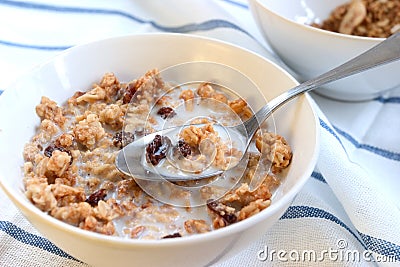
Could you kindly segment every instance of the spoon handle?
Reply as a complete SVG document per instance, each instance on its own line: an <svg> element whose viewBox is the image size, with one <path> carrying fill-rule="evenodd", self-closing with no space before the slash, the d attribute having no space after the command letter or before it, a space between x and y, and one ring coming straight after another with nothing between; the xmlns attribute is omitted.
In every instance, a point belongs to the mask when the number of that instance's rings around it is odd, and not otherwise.
<svg viewBox="0 0 400 267"><path fill-rule="evenodd" d="M301 94L312 90L323 85L349 76L363 71L372 68L400 59L400 31L365 52L341 65L315 78L309 80L281 94L270 101L263 107L251 118L244 123L248 137L252 137L263 121L271 115L275 110L288 101Z"/></svg>

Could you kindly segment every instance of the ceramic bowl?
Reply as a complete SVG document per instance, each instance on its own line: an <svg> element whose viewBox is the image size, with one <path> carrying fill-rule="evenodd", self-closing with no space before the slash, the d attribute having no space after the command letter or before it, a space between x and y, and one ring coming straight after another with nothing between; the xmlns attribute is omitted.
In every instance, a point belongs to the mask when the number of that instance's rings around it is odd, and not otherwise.
<svg viewBox="0 0 400 267"><path fill-rule="evenodd" d="M384 38L363 37L337 33L308 26L313 22L319 23L328 17L331 11L349 0L302 0L298 1L282 0L249 0L250 9L258 27L271 47L287 66L300 76L299 80L307 80L315 77L333 68L358 55L381 42ZM400 76L396 74L400 68L400 62L394 62L326 85L316 91L322 95L341 100L368 100L381 95L385 92L400 85Z"/></svg>
<svg viewBox="0 0 400 267"><path fill-rule="evenodd" d="M245 220L221 229L202 234L172 239L152 240L136 240L104 235L84 230L60 221L39 210L25 197L21 166L23 166L23 148L33 135L40 122L35 112L35 106L40 102L41 96L47 96L61 104L76 91L82 88L88 88L106 72L113 72L123 81L138 77L148 70L156 67L162 69L177 64L199 60L223 63L244 73L260 88L260 92L264 95L265 99L253 99L250 104L255 109L259 108L265 101L296 85L297 81L281 68L256 54L236 46L207 38L176 34L143 34L106 39L74 47L61 54L50 61L37 67L22 77L3 93L0 99L0 186L12 201L35 227L47 238L63 250L77 259L94 266L204 266L231 256L244 249L253 241L257 239L281 217L312 172L317 158L319 143L318 121L314 111L312 101L308 95L303 95L293 100L275 113L276 131L287 139L293 150L293 160L281 184L274 194L271 206L260 213Z"/></svg>

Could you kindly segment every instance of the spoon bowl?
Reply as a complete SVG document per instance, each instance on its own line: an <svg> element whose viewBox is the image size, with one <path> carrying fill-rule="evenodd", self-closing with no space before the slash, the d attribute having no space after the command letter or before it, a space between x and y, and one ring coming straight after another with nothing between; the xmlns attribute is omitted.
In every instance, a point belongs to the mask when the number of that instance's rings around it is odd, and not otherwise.
<svg viewBox="0 0 400 267"><path fill-rule="evenodd" d="M194 169L185 169L185 167L179 166L178 159L174 158L172 147L177 144L179 133L186 127L191 125L183 125L181 126L168 128L145 136L126 146L119 152L116 158L116 165L118 169L126 175L141 179L155 181L165 179L176 182L179 181L197 180L219 175L231 168L237 166L238 162L234 164L229 164L229 167L225 169L212 168L210 165L215 156L214 152L206 167L198 170ZM165 160L172 164L176 168L171 171L171 169L157 167L146 161L144 152L147 145L152 142L157 135L169 137L168 152ZM232 127L215 124L212 126L217 133L225 139L235 140L235 146L242 151L247 151L248 141L243 134L243 123ZM200 128L206 124L191 124ZM171 139L174 140L172 144ZM204 155L204 152L200 154Z"/></svg>

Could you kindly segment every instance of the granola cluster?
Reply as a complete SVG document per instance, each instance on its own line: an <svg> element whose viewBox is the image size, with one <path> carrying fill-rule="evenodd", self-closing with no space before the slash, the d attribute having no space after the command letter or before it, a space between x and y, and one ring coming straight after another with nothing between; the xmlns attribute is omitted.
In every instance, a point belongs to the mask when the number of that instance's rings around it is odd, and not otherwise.
<svg viewBox="0 0 400 267"><path fill-rule="evenodd" d="M248 118L252 114L245 100L239 98L231 99L227 94L220 92L209 83L200 84L197 88L182 88L172 95L165 94L172 88L162 80L158 71L154 69L149 71L141 78L122 84L114 74L107 73L87 91L76 91L63 106L44 96L35 109L41 122L33 138L26 145L23 153L24 161L24 181L26 197L39 209L60 220L83 229L103 234L139 239L151 239L174 238L182 236L207 232L245 219L267 208L271 202L271 192L279 183L278 173L289 165L292 154L289 146L282 136L262 131L258 132L255 142L258 150L250 154L247 169L239 185L230 191L220 199L212 199L218 189L210 186L203 187L201 194L207 202L207 206L192 208L181 208L161 203L148 195L140 188L133 178L125 176L117 170L114 164L118 151L131 142L149 133L156 132L166 120L179 125L183 122L179 115L195 111L197 105L207 104L206 99L214 99L232 109L235 115L242 119ZM183 131L177 149L183 158L190 159L197 156L198 150L206 151L211 147L216 148L215 163L225 168L228 161L242 156L241 153L221 142L210 121L199 118L191 123L206 123L203 127L190 126ZM148 162L156 164L162 159L163 137L159 137L146 149ZM253 176L263 177L263 183L252 192L248 185ZM224 110L219 110L221 116L213 118L230 124L235 123L234 117L224 114ZM204 147L200 147L203 140L211 140ZM190 199L190 195L181 195L175 197ZM219 116L217 111L212 116Z"/></svg>
<svg viewBox="0 0 400 267"><path fill-rule="evenodd" d="M351 1L339 6L333 10L329 17L320 24L314 23L313 26L326 30L346 34L369 37L386 38L400 30L400 1L396 0L351 0Z"/></svg>

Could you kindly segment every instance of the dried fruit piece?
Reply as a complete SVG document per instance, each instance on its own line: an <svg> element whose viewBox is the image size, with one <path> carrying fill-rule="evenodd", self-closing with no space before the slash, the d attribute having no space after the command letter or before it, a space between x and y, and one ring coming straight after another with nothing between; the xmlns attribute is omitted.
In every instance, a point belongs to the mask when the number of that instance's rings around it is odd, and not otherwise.
<svg viewBox="0 0 400 267"><path fill-rule="evenodd" d="M159 109L157 113L159 115L164 119L171 118L176 115L175 111L170 107L163 107Z"/></svg>
<svg viewBox="0 0 400 267"><path fill-rule="evenodd" d="M101 189L91 194L85 201L86 202L90 204L93 207L97 206L97 205L100 200L104 200L107 194L105 189Z"/></svg>
<svg viewBox="0 0 400 267"><path fill-rule="evenodd" d="M139 87L138 87L136 82L132 82L128 83L125 89L125 91L123 95L123 103L125 104L130 103L131 100L134 95L137 91Z"/></svg>
<svg viewBox="0 0 400 267"><path fill-rule="evenodd" d="M225 222L226 225L228 225L236 222L237 221L237 217L235 213L236 211L235 209L224 204L215 200L211 199L207 201L207 207L213 212L222 217Z"/></svg>
<svg viewBox="0 0 400 267"><path fill-rule="evenodd" d="M134 141L135 138L133 133L130 132L120 131L116 133L115 133L112 139L113 143L114 146L119 148L121 149L130 143Z"/></svg>
<svg viewBox="0 0 400 267"><path fill-rule="evenodd" d="M179 140L178 142L178 146L179 150L182 155L182 156L186 157L190 155L191 155L192 151L190 145L188 144L183 140Z"/></svg>
<svg viewBox="0 0 400 267"><path fill-rule="evenodd" d="M164 236L164 237L161 238L163 239L170 238L174 238L181 237L181 235L178 231L177 233L172 234Z"/></svg>
<svg viewBox="0 0 400 267"><path fill-rule="evenodd" d="M163 137L159 135L156 135L152 142L147 145L146 148L146 159L148 163L150 163L155 166L158 165L159 162L166 157L166 152L168 147L167 144L167 137Z"/></svg>

